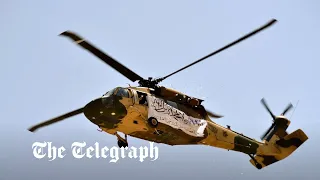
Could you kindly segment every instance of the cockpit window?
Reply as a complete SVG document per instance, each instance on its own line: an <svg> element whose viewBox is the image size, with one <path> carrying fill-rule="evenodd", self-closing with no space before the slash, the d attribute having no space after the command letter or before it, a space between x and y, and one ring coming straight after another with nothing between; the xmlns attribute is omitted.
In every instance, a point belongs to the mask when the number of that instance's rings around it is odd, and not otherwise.
<svg viewBox="0 0 320 180"><path fill-rule="evenodd" d="M117 88L115 88L109 91L104 95L102 95L108 97L112 95L113 95L115 91Z"/></svg>
<svg viewBox="0 0 320 180"><path fill-rule="evenodd" d="M116 94L118 96L129 98L129 93L127 89L123 88L118 88L118 90Z"/></svg>

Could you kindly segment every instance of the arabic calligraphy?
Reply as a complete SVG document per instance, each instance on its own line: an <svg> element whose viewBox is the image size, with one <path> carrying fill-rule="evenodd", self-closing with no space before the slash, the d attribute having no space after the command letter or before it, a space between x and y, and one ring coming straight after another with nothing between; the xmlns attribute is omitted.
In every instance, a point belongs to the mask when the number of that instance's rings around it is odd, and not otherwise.
<svg viewBox="0 0 320 180"><path fill-rule="evenodd" d="M163 100L152 96L148 96L149 111L148 116L151 117L151 116L155 118L160 122L168 125L174 128L179 129L193 136L203 136L203 132L207 124L206 120L194 118L189 116L182 111L174 107L173 107L168 104Z"/></svg>
<svg viewBox="0 0 320 180"><path fill-rule="evenodd" d="M169 105L162 100L160 99L154 98L152 101L151 105L154 110L168 115L172 117L178 121L182 121L184 124L191 125L202 126L205 124L199 119L198 119L188 116L183 112Z"/></svg>

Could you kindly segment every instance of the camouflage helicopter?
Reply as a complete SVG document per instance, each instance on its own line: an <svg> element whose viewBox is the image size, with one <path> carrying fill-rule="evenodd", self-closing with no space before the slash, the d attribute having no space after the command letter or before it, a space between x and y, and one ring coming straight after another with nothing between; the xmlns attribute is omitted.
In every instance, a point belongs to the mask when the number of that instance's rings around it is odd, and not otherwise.
<svg viewBox="0 0 320 180"><path fill-rule="evenodd" d="M60 34L71 39L83 48L87 50L113 68L133 82L138 81L139 86L135 87L117 87L109 91L102 96L90 102L83 107L73 111L31 127L29 131L33 132L38 129L66 119L73 116L83 113L87 119L99 127L101 131L108 133L117 137L119 147L128 147L127 135L145 140L172 145L176 145L201 144L239 152L249 155L251 164L258 169L268 166L287 157L309 138L305 134L301 129L299 129L289 134L286 130L290 123L289 119L284 116L292 107L291 103L283 112L280 116L275 116L268 107L264 99L261 100L263 104L273 118L273 123L270 127L261 137L262 142L253 139L231 130L230 126L224 127L214 122L209 118L221 118L221 115L206 110L202 104L203 100L189 96L176 90L157 85L162 81L171 76L246 39L274 24L277 21L274 19L266 24L231 43L196 61L162 78L156 79L151 78L145 79L141 77L111 57L95 47L90 43L71 31L66 31ZM118 132L125 134L125 137L121 137Z"/></svg>

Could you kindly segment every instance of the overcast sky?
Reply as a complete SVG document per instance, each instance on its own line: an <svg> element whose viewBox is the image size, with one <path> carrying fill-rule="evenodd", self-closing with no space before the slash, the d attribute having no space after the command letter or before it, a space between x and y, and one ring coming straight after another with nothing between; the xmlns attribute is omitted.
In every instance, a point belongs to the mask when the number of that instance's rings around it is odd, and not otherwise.
<svg viewBox="0 0 320 180"><path fill-rule="evenodd" d="M252 1L171 0L153 1L141 0L129 1L94 0L90 1L62 0L49 1L33 0L0 0L1 41L0 46L1 111L0 132L1 147L0 160L0 180L19 179L84 179L113 178L124 179L133 178L172 179L176 178L245 179L319 179L320 175L318 170L319 154L319 131L318 102L320 98L319 72L319 34L320 30L319 11L319 1L313 0ZM57 36L62 32L68 30L75 31L143 77L159 77L164 76L204 56L264 24L273 18L278 19L277 24L248 40L167 79L161 84L203 99L205 107L226 117L214 121L225 126L230 124L232 129L256 139L272 124L271 118L260 102L261 98L265 97L275 114L280 114L290 101L295 105L299 101L298 109L287 114L293 118L288 132L301 128L311 138L289 157L260 171L251 165L247 155L206 146L172 146L156 144L159 148L159 159L153 162L148 161L141 163L135 159L122 159L113 165L108 159L74 159L69 149L74 141L85 142L92 146L96 141L107 147L116 146L116 137L97 131L95 126L82 115L71 118L65 121L40 130L35 134L28 132L27 128L36 123L62 114L80 107L114 87L127 85L130 81L86 51L72 43L69 39ZM31 145L37 141L51 141L56 146L65 146L68 152L65 158L50 162L46 159L38 160L33 157ZM129 144L135 146L149 145L147 141L129 137Z"/></svg>

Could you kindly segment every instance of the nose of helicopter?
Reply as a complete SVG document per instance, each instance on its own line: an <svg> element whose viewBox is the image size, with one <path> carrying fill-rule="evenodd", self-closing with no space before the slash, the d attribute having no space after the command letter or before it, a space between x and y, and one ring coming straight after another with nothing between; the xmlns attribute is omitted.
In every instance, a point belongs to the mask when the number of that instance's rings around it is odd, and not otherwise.
<svg viewBox="0 0 320 180"><path fill-rule="evenodd" d="M107 125L108 125L109 128L111 124L113 127L113 125L119 123L123 117L125 117L127 113L127 111L125 107L119 100L116 96L111 96L107 97L104 97L98 98L94 100L87 104L84 108L84 114L86 117L88 119L93 123L100 126Z"/></svg>

